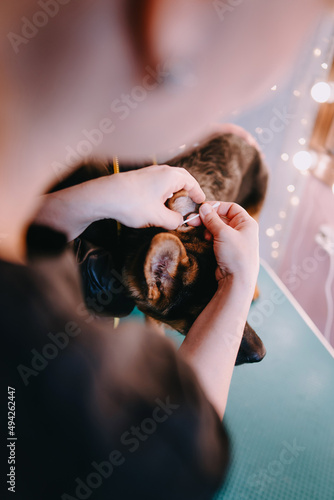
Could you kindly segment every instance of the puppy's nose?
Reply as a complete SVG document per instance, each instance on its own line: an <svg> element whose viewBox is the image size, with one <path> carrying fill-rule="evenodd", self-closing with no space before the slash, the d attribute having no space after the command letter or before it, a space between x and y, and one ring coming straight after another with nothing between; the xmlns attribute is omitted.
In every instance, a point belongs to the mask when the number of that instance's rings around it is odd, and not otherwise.
<svg viewBox="0 0 334 500"><path fill-rule="evenodd" d="M261 361L265 356L266 354L266 350L264 346L263 347L261 350L255 351L246 356L248 357L247 358L249 363L253 363Z"/></svg>

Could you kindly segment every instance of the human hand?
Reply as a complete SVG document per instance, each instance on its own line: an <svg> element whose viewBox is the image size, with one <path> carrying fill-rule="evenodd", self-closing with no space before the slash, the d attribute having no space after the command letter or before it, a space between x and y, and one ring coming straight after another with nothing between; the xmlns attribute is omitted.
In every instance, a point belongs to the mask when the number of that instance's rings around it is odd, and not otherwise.
<svg viewBox="0 0 334 500"><path fill-rule="evenodd" d="M136 228L151 226L163 227L170 230L175 229L184 222L180 213L168 209L165 205L166 200L179 190L185 189L196 204L205 201L205 196L196 180L185 169L161 165L157 165L115 175L99 177L65 189L44 196L43 202L35 220L40 224L46 225L66 233L70 241L77 237L93 222L103 219L115 219L128 226Z"/></svg>
<svg viewBox="0 0 334 500"><path fill-rule="evenodd" d="M219 281L227 275L231 275L248 281L251 285L255 285L258 273L259 265L259 253L258 224L242 207L234 203L226 202L220 202L216 212L212 207L210 203L206 203L201 206L199 211L201 219L207 230L205 236L208 239L213 238L213 246L218 266L216 272L216 279Z"/></svg>
<svg viewBox="0 0 334 500"><path fill-rule="evenodd" d="M172 167L165 165L156 165L133 171L118 174L111 177L112 182L116 183L117 191L120 197L116 217L122 224L135 228L151 226L162 227L169 230L175 229L184 222L181 213L170 210L165 205L166 200L180 190L185 189L195 203L201 203L205 201L205 196L196 179L183 168Z"/></svg>

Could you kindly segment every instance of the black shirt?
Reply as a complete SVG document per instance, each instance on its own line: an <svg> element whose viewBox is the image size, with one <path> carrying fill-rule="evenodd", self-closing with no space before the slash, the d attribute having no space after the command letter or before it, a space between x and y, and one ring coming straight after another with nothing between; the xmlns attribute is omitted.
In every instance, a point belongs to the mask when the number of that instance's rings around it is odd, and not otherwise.
<svg viewBox="0 0 334 500"><path fill-rule="evenodd" d="M63 251L52 256L38 256L27 267L0 261L0 294L1 368L2 374L1 407L4 412L1 430L3 447L2 484L6 489L4 498L11 498L9 489L14 478L16 496L21 500L84 499L114 499L177 500L211 499L222 479L228 462L228 439L216 413L205 397L192 371L177 353L169 340L161 338L141 325L126 324L114 331L111 319L98 319L85 308L75 261L72 252ZM8 415L15 398L15 412Z"/></svg>

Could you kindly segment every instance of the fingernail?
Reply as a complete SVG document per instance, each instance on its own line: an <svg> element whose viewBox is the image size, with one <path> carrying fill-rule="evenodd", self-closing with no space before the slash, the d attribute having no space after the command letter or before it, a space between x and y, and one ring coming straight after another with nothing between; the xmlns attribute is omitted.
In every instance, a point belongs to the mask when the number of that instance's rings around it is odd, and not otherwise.
<svg viewBox="0 0 334 500"><path fill-rule="evenodd" d="M201 204L200 210L201 214L206 215L210 213L211 211L212 213L212 206L210 204L206 203L205 202L202 206Z"/></svg>

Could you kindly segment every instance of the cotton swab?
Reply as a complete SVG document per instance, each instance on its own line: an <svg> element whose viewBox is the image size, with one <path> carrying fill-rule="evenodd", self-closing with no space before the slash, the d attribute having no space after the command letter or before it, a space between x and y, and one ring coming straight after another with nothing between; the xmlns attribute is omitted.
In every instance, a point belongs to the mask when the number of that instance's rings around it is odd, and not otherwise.
<svg viewBox="0 0 334 500"><path fill-rule="evenodd" d="M187 223L192 220L198 217L200 217L200 215L198 214L195 215L187 219L183 222L183 224ZM220 204L220 202L216 202L213 206L212 204L212 208L217 208ZM228 220L230 220L226 217L222 216L224 218Z"/></svg>

